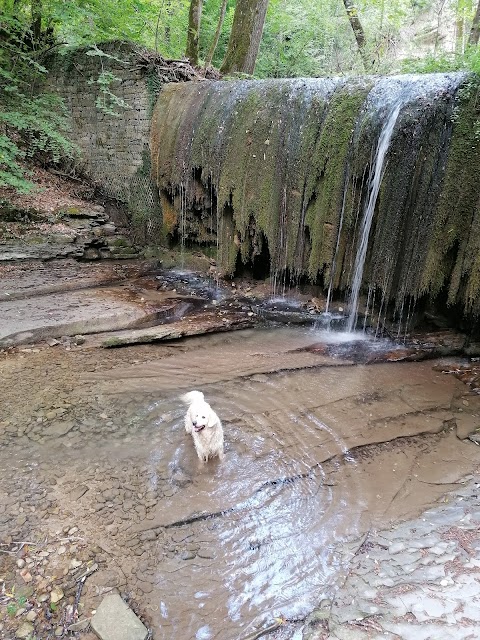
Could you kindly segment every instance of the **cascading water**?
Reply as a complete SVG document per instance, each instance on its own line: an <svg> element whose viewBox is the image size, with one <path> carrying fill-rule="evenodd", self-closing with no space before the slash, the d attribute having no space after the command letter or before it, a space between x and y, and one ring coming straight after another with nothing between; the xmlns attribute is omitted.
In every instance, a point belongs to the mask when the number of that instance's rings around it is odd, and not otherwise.
<svg viewBox="0 0 480 640"><path fill-rule="evenodd" d="M369 238L377 200L385 168L385 160L396 123L403 103L397 102L392 107L380 134L369 178L368 197L361 224L358 246L355 261L350 296L348 305L350 310L346 328L349 333L354 330L357 321L359 296L362 283Z"/></svg>
<svg viewBox="0 0 480 640"><path fill-rule="evenodd" d="M351 291L349 329L355 326L361 287L373 291L368 313L379 316L373 300L381 301L383 315L391 310L398 315L404 301L429 296L432 302L443 288L451 304L459 303L468 312L480 308L479 252L471 225L479 225L480 213L476 169L480 161L480 140L475 138L477 84L468 75L459 73L381 78L276 80L187 83L165 86L159 98L152 121L152 169L159 188L167 201L168 219L174 221L177 204L184 203L186 219L178 210L178 226L188 229L188 243L218 246L218 266L221 273L234 275L240 263L253 271L260 255L265 275L270 274L275 289L307 280L328 290L328 306L342 292ZM219 215L215 240L205 222ZM177 197L184 184L184 199ZM451 231L445 237L445 223Z"/></svg>

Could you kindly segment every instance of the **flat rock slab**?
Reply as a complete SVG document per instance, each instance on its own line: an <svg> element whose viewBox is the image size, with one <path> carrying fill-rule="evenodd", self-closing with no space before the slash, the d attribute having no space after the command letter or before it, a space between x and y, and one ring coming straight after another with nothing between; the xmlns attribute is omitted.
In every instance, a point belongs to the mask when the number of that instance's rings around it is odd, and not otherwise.
<svg viewBox="0 0 480 640"><path fill-rule="evenodd" d="M0 302L0 348L39 341L64 335L86 334L141 326L148 315L148 309L121 298L121 292L117 292L112 289L93 290L47 295L26 299Z"/></svg>
<svg viewBox="0 0 480 640"><path fill-rule="evenodd" d="M250 317L245 313L229 313L225 315L215 312L206 311L201 314L182 319L171 323L144 329L140 329L117 332L106 335L98 335L91 339L87 345L91 346L114 347L126 346L136 344L145 344L210 333L215 333L253 327L259 320L255 317Z"/></svg>
<svg viewBox="0 0 480 640"><path fill-rule="evenodd" d="M134 613L127 605L118 594L110 594L104 598L91 620L91 625L95 632L101 640L145 640L148 634L148 630Z"/></svg>
<svg viewBox="0 0 480 640"><path fill-rule="evenodd" d="M139 277L148 273L155 267L155 263L151 261L137 261L133 263L120 263L113 261L93 263L83 263L70 259L63 259L44 262L33 260L4 265L0 264L0 302L34 297L54 293L59 293L108 285L131 278Z"/></svg>

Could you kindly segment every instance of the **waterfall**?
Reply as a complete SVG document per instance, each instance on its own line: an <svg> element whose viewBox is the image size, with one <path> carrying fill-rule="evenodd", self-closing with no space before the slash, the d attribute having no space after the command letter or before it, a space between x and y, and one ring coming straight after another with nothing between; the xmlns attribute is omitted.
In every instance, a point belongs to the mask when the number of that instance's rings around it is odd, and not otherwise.
<svg viewBox="0 0 480 640"><path fill-rule="evenodd" d="M395 126L402 104L401 102L397 102L392 107L380 134L368 182L368 197L361 224L360 232L354 267L351 290L348 306L350 310L347 326L347 332L352 332L357 322L359 296L367 252L368 242L376 204L385 168L385 160Z"/></svg>
<svg viewBox="0 0 480 640"><path fill-rule="evenodd" d="M261 277L270 277L275 289L289 285L289 278L324 288L328 310L335 297L350 292L349 329L355 328L361 287L372 292L368 310L371 315L375 300L382 301L383 313L393 308L396 317L407 300L440 300L439 292L448 295L449 302L480 313L480 263L476 230L480 221L478 170L480 159L480 139L475 132L478 120L477 81L462 73L353 78L216 81L172 84L163 87L152 118L152 171L162 196L162 222L169 244L185 237L189 246L216 248L219 273L234 275L241 265Z"/></svg>

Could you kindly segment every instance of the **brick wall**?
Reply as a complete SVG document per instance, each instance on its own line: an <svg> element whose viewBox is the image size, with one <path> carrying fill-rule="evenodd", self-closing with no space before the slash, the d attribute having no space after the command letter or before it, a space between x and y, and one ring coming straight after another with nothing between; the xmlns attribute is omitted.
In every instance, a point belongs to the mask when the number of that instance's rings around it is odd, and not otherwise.
<svg viewBox="0 0 480 640"><path fill-rule="evenodd" d="M72 131L70 136L80 149L80 171L102 189L104 193L127 204L131 217L134 234L141 240L151 241L161 226L161 211L156 187L150 179L150 157L149 140L150 116L154 97L148 86L146 74L136 65L136 50L134 46L124 43L107 43L99 48L104 55L91 55L92 48L79 49L53 59L48 80L48 89L62 96L71 118ZM122 101L126 103L126 107L113 104L109 96L103 96L98 81L103 72L112 72L117 78L109 84L108 89ZM97 105L99 101L118 115L110 115Z"/></svg>

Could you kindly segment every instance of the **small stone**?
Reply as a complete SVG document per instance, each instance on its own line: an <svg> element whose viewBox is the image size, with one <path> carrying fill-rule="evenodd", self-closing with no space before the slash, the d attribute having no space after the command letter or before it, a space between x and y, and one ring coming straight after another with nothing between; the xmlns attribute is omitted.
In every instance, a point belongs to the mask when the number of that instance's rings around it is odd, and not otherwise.
<svg viewBox="0 0 480 640"><path fill-rule="evenodd" d="M83 564L82 561L76 559L72 559L70 563L70 569L76 569L82 565Z"/></svg>
<svg viewBox="0 0 480 640"><path fill-rule="evenodd" d="M152 541L156 539L156 535L154 531L150 530L149 531L145 531L145 532L141 534L140 539L143 541Z"/></svg>
<svg viewBox="0 0 480 640"><path fill-rule="evenodd" d="M57 603L64 597L64 593L62 589L59 587L54 587L51 592L50 595L50 599L51 603Z"/></svg>
<svg viewBox="0 0 480 640"><path fill-rule="evenodd" d="M71 431L74 428L75 424L73 421L56 421L58 422L51 423L51 425L44 429L43 434L50 437L60 437L65 435ZM54 418L57 415L55 410L55 412L49 412L54 414ZM47 416L48 419L48 413Z"/></svg>
<svg viewBox="0 0 480 640"><path fill-rule="evenodd" d="M74 632L83 631L87 629L90 624L90 620L88 619L82 619L70 625L67 629L70 632Z"/></svg>
<svg viewBox="0 0 480 640"><path fill-rule="evenodd" d="M388 550L391 555L394 555L406 549L405 544L401 542L396 542L398 543L393 543L389 548Z"/></svg>
<svg viewBox="0 0 480 640"><path fill-rule="evenodd" d="M20 572L20 574L26 584L30 583L33 579L32 576L28 570L24 569L24 570Z"/></svg>
<svg viewBox="0 0 480 640"><path fill-rule="evenodd" d="M26 620L30 622L34 622L37 617L37 613L33 610L31 610L27 613L26 618Z"/></svg>
<svg viewBox="0 0 480 640"><path fill-rule="evenodd" d="M15 637L21 639L25 639L29 637L34 632L34 628L32 624L29 622L24 622L17 630L15 634Z"/></svg>
<svg viewBox="0 0 480 640"><path fill-rule="evenodd" d="M103 640L145 640L148 634L148 630L118 594L109 594L103 600L96 611L91 620L92 627L96 634Z"/></svg>
<svg viewBox="0 0 480 640"><path fill-rule="evenodd" d="M18 568L21 569L25 567L25 560L20 558L21 559L18 559L16 563Z"/></svg>
<svg viewBox="0 0 480 640"><path fill-rule="evenodd" d="M55 637L62 637L63 635L63 628L64 627L60 626L55 629Z"/></svg>
<svg viewBox="0 0 480 640"><path fill-rule="evenodd" d="M59 555L63 555L66 551L66 547L63 545L62 545L58 548L57 553Z"/></svg>

